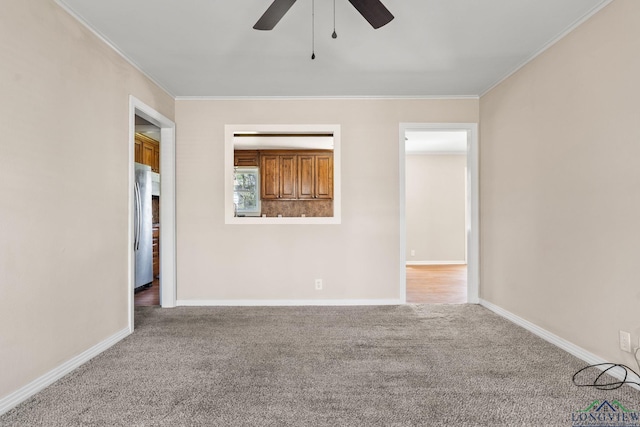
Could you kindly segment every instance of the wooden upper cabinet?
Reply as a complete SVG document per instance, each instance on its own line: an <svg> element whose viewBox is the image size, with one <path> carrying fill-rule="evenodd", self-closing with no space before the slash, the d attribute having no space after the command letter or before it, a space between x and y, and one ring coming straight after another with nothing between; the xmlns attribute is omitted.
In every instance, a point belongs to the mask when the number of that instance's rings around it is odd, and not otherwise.
<svg viewBox="0 0 640 427"><path fill-rule="evenodd" d="M235 150L234 153L234 166L259 166L259 154L257 150Z"/></svg>
<svg viewBox="0 0 640 427"><path fill-rule="evenodd" d="M315 156L315 197L319 199L333 199L333 154L322 154Z"/></svg>
<svg viewBox="0 0 640 427"><path fill-rule="evenodd" d="M142 141L139 139L137 133L135 139L134 152L134 156L135 162L140 163L142 163Z"/></svg>
<svg viewBox="0 0 640 427"><path fill-rule="evenodd" d="M281 155L279 161L280 159L280 199L297 199L297 155Z"/></svg>
<svg viewBox="0 0 640 427"><path fill-rule="evenodd" d="M261 199L278 199L280 196L280 179L279 156L275 155L263 155L259 157L261 162L260 171Z"/></svg>
<svg viewBox="0 0 640 427"><path fill-rule="evenodd" d="M160 171L159 167L160 157L160 145L158 141L141 134L135 133L135 142L134 157L136 162L151 166L151 171L159 173Z"/></svg>
<svg viewBox="0 0 640 427"><path fill-rule="evenodd" d="M259 152L261 176L261 198L267 200L282 199L286 200L309 199L333 199L333 153L329 152L281 151L263 151Z"/></svg>
<svg viewBox="0 0 640 427"><path fill-rule="evenodd" d="M315 155L298 155L298 178L299 190L298 195L300 199L314 199L316 190L315 187Z"/></svg>
<svg viewBox="0 0 640 427"><path fill-rule="evenodd" d="M155 158L154 151L154 146L151 142L143 141L142 148L142 163L146 165L148 165L152 167L152 171L154 169L153 165Z"/></svg>
<svg viewBox="0 0 640 427"><path fill-rule="evenodd" d="M151 166L153 172L160 173L160 153L159 144L156 144L153 159Z"/></svg>
<svg viewBox="0 0 640 427"><path fill-rule="evenodd" d="M297 199L297 156L290 154L266 154L262 153L260 156L261 172L261 198L269 200L278 199Z"/></svg>
<svg viewBox="0 0 640 427"><path fill-rule="evenodd" d="M307 154L298 156L298 179L299 191L298 195L300 199L333 199L333 156L329 153L325 154Z"/></svg>

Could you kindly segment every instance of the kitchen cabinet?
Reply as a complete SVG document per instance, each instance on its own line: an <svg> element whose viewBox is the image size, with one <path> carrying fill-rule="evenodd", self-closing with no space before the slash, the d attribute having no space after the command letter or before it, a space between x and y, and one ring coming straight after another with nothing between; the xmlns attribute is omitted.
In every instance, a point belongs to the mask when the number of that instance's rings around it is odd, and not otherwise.
<svg viewBox="0 0 640 427"><path fill-rule="evenodd" d="M300 199L309 199L314 198L315 192L315 156L311 155L298 155L298 174L299 192L298 194Z"/></svg>
<svg viewBox="0 0 640 427"><path fill-rule="evenodd" d="M275 155L262 155L261 158L260 177L261 199L278 199L280 195L279 189L280 185L280 181L279 156Z"/></svg>
<svg viewBox="0 0 640 427"><path fill-rule="evenodd" d="M142 163L142 143L141 139L138 138L138 134L135 135L134 156L135 162L140 163Z"/></svg>
<svg viewBox="0 0 640 427"><path fill-rule="evenodd" d="M142 134L136 133L135 136L135 140L134 157L136 162L151 166L151 170L154 172L159 173L160 150L160 146L159 142Z"/></svg>
<svg viewBox="0 0 640 427"><path fill-rule="evenodd" d="M160 173L160 146L158 142L154 143L154 148L151 167L153 172Z"/></svg>
<svg viewBox="0 0 640 427"><path fill-rule="evenodd" d="M297 156L294 154L267 154L261 153L260 157L261 171L261 198L266 200L283 199L297 199Z"/></svg>
<svg viewBox="0 0 640 427"><path fill-rule="evenodd" d="M333 156L332 152L296 151L263 151L259 153L261 169L261 198L267 200L290 200L333 199Z"/></svg>
<svg viewBox="0 0 640 427"><path fill-rule="evenodd" d="M331 153L325 153L319 154L298 154L298 199L333 199L333 157Z"/></svg>
<svg viewBox="0 0 640 427"><path fill-rule="evenodd" d="M235 150L234 153L234 166L240 166L238 167L247 166L259 166L259 152L256 150Z"/></svg>
<svg viewBox="0 0 640 427"><path fill-rule="evenodd" d="M320 155L316 155L316 171L315 175L316 181L316 198L321 199L333 199L333 154L322 154Z"/></svg>
<svg viewBox="0 0 640 427"><path fill-rule="evenodd" d="M297 157L294 155L280 155L280 199L293 199L297 198Z"/></svg>

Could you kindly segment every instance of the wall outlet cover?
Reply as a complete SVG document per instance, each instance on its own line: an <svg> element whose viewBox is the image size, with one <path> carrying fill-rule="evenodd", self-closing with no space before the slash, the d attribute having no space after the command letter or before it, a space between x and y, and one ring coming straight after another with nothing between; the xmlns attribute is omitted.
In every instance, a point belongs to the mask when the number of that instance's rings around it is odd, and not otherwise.
<svg viewBox="0 0 640 427"><path fill-rule="evenodd" d="M631 338L630 333L620 330L619 333L619 339L620 349L627 352L631 352Z"/></svg>

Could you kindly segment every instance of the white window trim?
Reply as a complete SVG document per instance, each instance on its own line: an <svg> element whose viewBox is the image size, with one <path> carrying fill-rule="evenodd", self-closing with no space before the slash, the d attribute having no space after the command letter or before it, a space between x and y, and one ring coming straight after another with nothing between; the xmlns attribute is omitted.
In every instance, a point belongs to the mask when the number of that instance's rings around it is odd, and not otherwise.
<svg viewBox="0 0 640 427"><path fill-rule="evenodd" d="M225 200L225 224L245 225L266 224L341 224L341 166L340 145L341 141L340 126L335 124L315 125L266 125L262 124L254 125L248 124L240 125L225 125L225 145L224 168L225 177L224 182L225 190L224 194ZM333 194L333 217L234 217L233 194L234 141L234 133L250 132L263 133L270 132L293 133L315 133L320 132L333 133L334 142L333 161L333 181L334 185Z"/></svg>

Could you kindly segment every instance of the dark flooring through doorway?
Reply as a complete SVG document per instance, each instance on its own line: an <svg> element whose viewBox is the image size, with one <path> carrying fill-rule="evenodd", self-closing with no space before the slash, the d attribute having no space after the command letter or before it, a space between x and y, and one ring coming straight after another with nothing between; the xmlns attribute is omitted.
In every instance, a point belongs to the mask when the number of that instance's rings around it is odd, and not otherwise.
<svg viewBox="0 0 640 427"><path fill-rule="evenodd" d="M134 306L160 306L159 289L159 279L155 278L152 283L149 287L136 292L135 291L134 298Z"/></svg>

